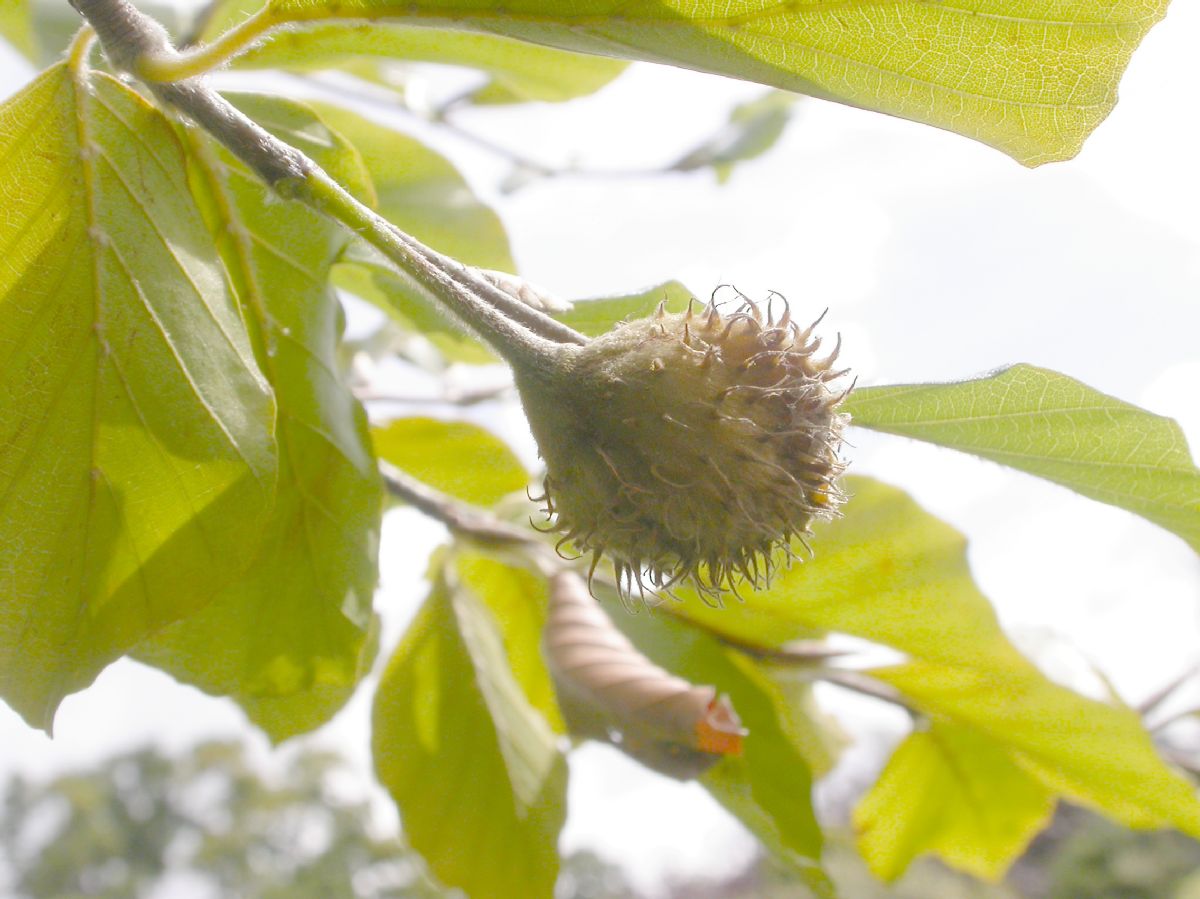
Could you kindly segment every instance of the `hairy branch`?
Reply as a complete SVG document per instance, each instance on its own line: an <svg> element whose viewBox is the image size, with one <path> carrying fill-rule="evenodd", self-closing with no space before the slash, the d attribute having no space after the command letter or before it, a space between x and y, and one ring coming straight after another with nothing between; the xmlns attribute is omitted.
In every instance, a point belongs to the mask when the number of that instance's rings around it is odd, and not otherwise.
<svg viewBox="0 0 1200 899"><path fill-rule="evenodd" d="M458 501L412 477L389 463L381 460L378 465L386 487L390 494L447 526L451 531L480 543L496 546L535 547L545 549L544 545L524 529L500 520L494 516Z"/></svg>
<svg viewBox="0 0 1200 899"><path fill-rule="evenodd" d="M902 708L914 715L921 714L900 692L862 672L845 669L830 669L826 668L815 671L816 678L843 688Z"/></svg>
<svg viewBox="0 0 1200 899"><path fill-rule="evenodd" d="M562 347L586 344L586 337L506 293L473 269L429 248L358 202L311 159L258 126L198 78L173 83L151 82L148 86L161 102L180 111L218 141L283 197L303 202L358 234L425 289L514 366L552 368L560 364ZM116 68L138 75L145 60L178 57L164 29L125 0L70 0L95 30L107 56Z"/></svg>
<svg viewBox="0 0 1200 899"><path fill-rule="evenodd" d="M359 402L389 403L426 406L431 405L440 405L468 407L504 398L514 390L513 385L509 383L495 386L466 390L447 390L440 396L424 396L372 390L368 387L354 392Z"/></svg>

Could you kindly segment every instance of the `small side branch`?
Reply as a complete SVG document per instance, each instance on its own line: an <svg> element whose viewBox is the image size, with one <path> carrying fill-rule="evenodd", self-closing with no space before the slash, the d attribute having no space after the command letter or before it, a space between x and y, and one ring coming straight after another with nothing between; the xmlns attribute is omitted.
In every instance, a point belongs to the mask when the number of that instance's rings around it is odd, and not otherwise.
<svg viewBox="0 0 1200 899"><path fill-rule="evenodd" d="M182 112L242 161L282 197L301 201L358 234L442 303L446 309L481 336L512 365L547 369L562 364L564 347L584 345L587 338L498 288L476 271L429 248L361 204L307 156L265 131L196 77L175 83L151 83L149 87L161 102ZM74 6L94 28L108 58L117 68L137 74L145 60L177 56L164 29L125 0L71 0Z"/></svg>
<svg viewBox="0 0 1200 899"><path fill-rule="evenodd" d="M379 468L388 492L395 497L445 525L453 532L487 545L543 549L543 545L523 529L458 501L412 477L386 461L379 461Z"/></svg>
<svg viewBox="0 0 1200 899"><path fill-rule="evenodd" d="M814 676L823 681L843 688L902 708L914 715L921 714L899 691L861 672L844 669L830 669L826 668L815 671Z"/></svg>
<svg viewBox="0 0 1200 899"><path fill-rule="evenodd" d="M514 390L512 383L470 390L448 390L440 396L423 396L373 390L368 388L354 391L356 398L361 402L392 403L410 405L441 405L467 407L502 399Z"/></svg>

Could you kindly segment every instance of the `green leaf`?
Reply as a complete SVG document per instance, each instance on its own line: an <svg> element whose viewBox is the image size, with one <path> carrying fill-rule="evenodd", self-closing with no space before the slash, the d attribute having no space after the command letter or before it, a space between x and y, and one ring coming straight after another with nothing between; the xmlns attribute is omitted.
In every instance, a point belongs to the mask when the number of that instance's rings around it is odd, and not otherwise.
<svg viewBox="0 0 1200 899"><path fill-rule="evenodd" d="M0 35L24 55L31 58L37 53L29 0L0 0Z"/></svg>
<svg viewBox="0 0 1200 899"><path fill-rule="evenodd" d="M342 133L340 126L344 121L339 114L345 112L338 107L308 101L302 102L264 93L226 92L222 95L265 129L319 163L325 171L362 202L377 208L381 200L381 191L389 191L392 186L385 179L380 187L375 182L376 173L386 176L386 170L380 171L373 167L352 138ZM328 224L322 229L329 234L324 240L348 242L340 230ZM300 204L285 207L301 211Z"/></svg>
<svg viewBox="0 0 1200 899"><path fill-rule="evenodd" d="M458 589L488 611L502 637L509 667L527 699L557 734L566 731L551 678L542 654L541 643L548 605L546 580L477 551L461 547L454 554L454 568Z"/></svg>
<svg viewBox="0 0 1200 899"><path fill-rule="evenodd" d="M975 730L1007 748L1021 766L1057 792L1132 827L1160 827L1168 824L1195 838L1200 838L1200 805L1193 785L1163 762L1137 714L1127 707L1108 705L1088 699L1049 681L1027 662L1022 665L997 661L982 652L975 665L952 666L921 660L871 672L873 676L895 687L936 720L948 720Z"/></svg>
<svg viewBox="0 0 1200 899"><path fill-rule="evenodd" d="M339 23L322 24L307 30L275 34L235 60L238 68L289 68L305 70L334 67L340 63L366 57L464 66L481 70L491 76L490 82L470 96L474 103L542 101L559 102L591 94L608 84L624 70L626 63L617 60L527 44L504 37L390 23ZM264 7L263 0L226 0L216 7L204 27L201 40L210 41Z"/></svg>
<svg viewBox="0 0 1200 899"><path fill-rule="evenodd" d="M60 63L0 108L0 182L21 188L8 192L0 231L0 445L0 694L32 724L48 729L61 697L90 683L100 669L149 634L200 609L250 562L261 541L263 519L273 503L276 469L272 403L218 262L216 250L188 189L183 157L169 122L138 95L108 76L73 70Z"/></svg>
<svg viewBox="0 0 1200 899"><path fill-rule="evenodd" d="M516 271L504 226L496 213L476 198L465 180L450 162L412 137L374 122L338 105L312 104L325 122L355 147L372 179L378 196L377 211L394 224L438 250L466 264L488 269Z"/></svg>
<svg viewBox="0 0 1200 899"><path fill-rule="evenodd" d="M466 422L448 422L422 417L393 420L387 425L373 430L375 449L380 457L432 487L461 500L484 506L492 506L506 495L525 488L531 477L505 443L484 429Z"/></svg>
<svg viewBox="0 0 1200 899"><path fill-rule="evenodd" d="M372 616L357 659L358 668L350 679L341 670L334 678L324 679L318 676L311 686L292 692L276 695L240 693L234 697L248 718L268 735L272 742L277 744L292 737L310 732L329 722L346 704L360 681L369 674L378 654L380 624L378 616Z"/></svg>
<svg viewBox="0 0 1200 899"><path fill-rule="evenodd" d="M1086 496L1132 511L1175 533L1200 552L1200 475L1177 423L1094 390L1064 375L1027 365L1017 365L985 377L964 382L864 388L852 394L844 407L858 426L919 439L966 452L1051 480Z"/></svg>
<svg viewBox="0 0 1200 899"><path fill-rule="evenodd" d="M466 31L519 38L532 43L612 57L652 61L721 74L871 109L962 133L996 147L1029 166L1071 157L1115 105L1118 81L1136 45L1166 11L1167 0L1013 0L954 0L932 3L918 0L778 3L773 0L751 0L733 7L717 0L644 0L635 3L601 0L583 5L562 0L528 0L515 15L509 7L454 0L279 0L251 24L247 37L284 23L317 23L332 19L401 19L410 24L452 25Z"/></svg>
<svg viewBox="0 0 1200 899"><path fill-rule="evenodd" d="M989 604L974 583L965 557L966 541L958 531L923 510L901 490L862 476L849 476L842 485L851 496L838 520L816 524L810 542L815 556L778 573L770 588L749 594L744 602L729 608L713 608L693 597L678 612L720 633L756 645L772 647L833 629L894 647L913 656L954 664L970 664L981 652L1019 659L1004 637Z"/></svg>
<svg viewBox="0 0 1200 899"><path fill-rule="evenodd" d="M793 867L818 896L831 896L831 889L819 865L822 835L811 806L811 775L805 742L796 739L798 709L791 705L790 698L756 662L668 613L630 614L610 591L597 584L597 592L614 622L646 656L665 669L692 682L711 685L728 696L747 731L742 758L725 757L702 777L701 782L729 811L740 819L773 853Z"/></svg>
<svg viewBox="0 0 1200 899"><path fill-rule="evenodd" d="M400 809L406 839L424 858L442 883L462 888L472 899L551 898L558 869L557 840L565 815L566 768L553 734L543 718L525 699L507 664L503 644L487 611L470 596L453 596L444 582L438 582L385 670L375 699L372 742L376 772Z"/></svg>
<svg viewBox="0 0 1200 899"><path fill-rule="evenodd" d="M317 106L322 118L355 146L373 181L378 198L377 207L379 213L411 235L463 263L487 269L514 271L515 267L504 226L494 211L475 198L468 184L448 161L412 138L339 107L325 104ZM478 364L496 361L494 356L447 317L435 300L366 245L355 245L334 272L337 285L380 307L405 328L422 333L450 360Z"/></svg>
<svg viewBox="0 0 1200 899"><path fill-rule="evenodd" d="M1004 747L1025 768L1054 790L1131 825L1170 824L1194 836L1200 835L1200 805L1191 786L1159 758L1137 715L1128 709L1087 699L1046 679L1005 637L990 605L971 579L965 556L966 541L957 531L924 512L901 491L863 477L845 479L851 496L841 519L817 527L811 542L816 556L780 574L769 589L750 595L742 607L711 610L693 598L677 612L746 642L772 647L815 631L839 631L892 647L910 656L910 663L870 673L897 689L930 717L973 729Z"/></svg>
<svg viewBox="0 0 1200 899"><path fill-rule="evenodd" d="M736 164L759 157L771 149L782 135L791 117L794 106L799 96L776 89L732 109L727 125L711 138L705 141L673 164L670 169L684 172L704 168L714 168L719 183L726 183Z"/></svg>
<svg viewBox="0 0 1200 899"><path fill-rule="evenodd" d="M336 226L296 203L281 203L248 171L193 133L195 188L209 206L217 232L224 235L222 250L257 342L261 367L274 388L278 404L277 437L281 461L278 500L266 527L263 545L248 573L201 613L166 630L138 648L138 657L209 693L232 696L276 742L324 723L350 696L373 656L370 631L382 493L362 411L337 371L336 354L342 315L327 277L349 238ZM370 189L355 152L305 106L266 95L237 95L230 97L257 122L302 149L360 193Z"/></svg>
<svg viewBox="0 0 1200 899"><path fill-rule="evenodd" d="M671 312L685 311L689 300L695 296L680 282L672 280L652 287L644 291L628 295L574 301L570 310L554 315L557 319L587 336L596 336L611 330L614 325L624 320L648 317L654 313L660 302L665 302L667 310Z"/></svg>
<svg viewBox="0 0 1200 899"><path fill-rule="evenodd" d="M525 102L561 102L592 94L615 79L625 69L625 62L537 46L497 36L378 23L369 27L343 23L276 35L237 60L238 67L257 68L285 67L307 69L326 68L365 55L405 61L460 65L478 69L492 77L488 84L471 94L469 100L478 104Z"/></svg>
<svg viewBox="0 0 1200 899"><path fill-rule="evenodd" d="M862 799L853 814L861 854L875 875L888 882L897 879L917 856L931 852L950 865L982 879L996 881L1048 821L1055 805L1052 792L1014 761L1004 747L971 730L946 723L935 723L930 728L912 733L896 750L876 783Z"/></svg>

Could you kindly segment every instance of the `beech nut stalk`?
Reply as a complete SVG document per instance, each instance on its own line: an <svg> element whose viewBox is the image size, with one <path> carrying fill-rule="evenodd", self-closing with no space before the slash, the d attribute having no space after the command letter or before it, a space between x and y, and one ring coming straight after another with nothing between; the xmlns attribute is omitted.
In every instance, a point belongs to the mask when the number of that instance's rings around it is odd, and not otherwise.
<svg viewBox="0 0 1200 899"><path fill-rule="evenodd" d="M553 367L514 365L516 383L546 467L543 502L561 542L593 556L590 577L602 557L610 559L621 594L670 591L676 585L690 582L707 601L717 602L743 582L756 589L766 586L779 565L792 563L794 541L804 543L813 521L834 516L843 498L836 481L845 466L839 456L846 416L836 409L849 390L833 386L847 372L834 368L840 345L822 357L814 330L820 319L804 329L792 321L788 305L775 295L764 311L747 300L727 314L714 302L702 307L693 301L684 313L668 313L662 304L652 317L622 323L582 346L561 347Z"/></svg>

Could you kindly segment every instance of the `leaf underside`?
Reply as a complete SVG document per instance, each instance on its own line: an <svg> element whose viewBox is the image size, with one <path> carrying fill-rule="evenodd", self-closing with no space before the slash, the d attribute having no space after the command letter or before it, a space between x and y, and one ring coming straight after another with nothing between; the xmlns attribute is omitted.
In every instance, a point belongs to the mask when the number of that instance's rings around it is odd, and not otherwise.
<svg viewBox="0 0 1200 899"><path fill-rule="evenodd" d="M387 83L397 78L403 84L404 74L386 76L377 69L378 63L431 63L475 68L487 74L490 80L463 98L480 105L535 101L560 102L591 94L615 79L626 68L624 61L539 46L500 36L390 23L336 21L301 30L286 30L268 37L235 60L234 65L241 68L286 68L304 71L341 67L352 73ZM263 0L224 0L212 10L201 35L202 42L211 40L265 6Z"/></svg>
<svg viewBox="0 0 1200 899"><path fill-rule="evenodd" d="M566 768L548 724L527 701L505 660L503 643L487 610L469 595L457 592L443 580L436 585L385 670L375 697L372 742L376 774L400 807L406 839L422 855L440 881L461 888L474 899L551 898L558 870L557 840L565 815Z"/></svg>
<svg viewBox="0 0 1200 899"><path fill-rule="evenodd" d="M1058 483L1090 498L1129 510L1179 535L1200 553L1200 475L1178 423L1096 391L1062 374L1022 363L978 379L942 384L919 384L864 388L850 395L844 407L857 426L918 439L970 453Z"/></svg>
<svg viewBox="0 0 1200 899"><path fill-rule="evenodd" d="M194 189L203 200L256 342L262 369L274 389L278 402L279 498L264 528L264 541L248 572L201 612L140 645L135 655L212 694L232 696L273 739L280 740L322 724L345 702L372 659L372 605L382 494L362 411L337 371L336 350L341 328L339 307L329 282L329 271L349 239L341 229L297 203L280 204L257 179L205 138L191 133ZM318 160L354 189L369 192L369 181L355 153L305 105L262 95L237 95L231 98L258 122Z"/></svg>
<svg viewBox="0 0 1200 899"><path fill-rule="evenodd" d="M947 723L938 723L913 733L897 748L878 780L855 808L854 821L860 851L874 874L889 882L900 876L917 856L932 852L949 864L982 879L997 881L1048 821L1055 806L1053 791L1015 763L1004 747L969 729Z"/></svg>
<svg viewBox="0 0 1200 899"><path fill-rule="evenodd" d="M718 0L640 0L636 2L532 0L498 6L455 0L275 0L256 24L262 26L344 19L382 19L517 38L537 44L610 57L658 62L729 76L871 109L954 131L996 147L1029 166L1069 158L1115 105L1117 82L1139 41L1166 12L1166 0L1008 0L840 0L832 3L821 0L752 0L732 6Z"/></svg>
<svg viewBox="0 0 1200 899"><path fill-rule="evenodd" d="M840 519L816 526L811 542L815 556L780 573L769 588L749 595L742 606L714 610L691 596L677 612L750 646L779 647L788 641L834 630L896 649L909 657L905 664L870 671L871 676L898 689L911 705L938 724L969 731L968 738L1005 756L1004 772L1014 766L1056 794L1096 809L1132 826L1172 826L1200 838L1200 805L1190 784L1161 759L1137 714L1124 706L1091 700L1049 680L1007 640L991 607L970 576L962 534L920 509L900 490L863 477L847 477L844 484L851 497ZM950 840L956 846L946 859L978 873L999 871L1023 844L1024 831L996 835L984 826L959 828L955 824L952 836L929 835L918 851L942 851ZM875 847L877 869L892 876L906 863L903 846ZM996 836L995 842L970 844L971 833L981 838ZM914 804L906 810L920 818L923 810ZM897 818L897 829L918 826Z"/></svg>
<svg viewBox="0 0 1200 899"><path fill-rule="evenodd" d="M33 725L49 729L60 698L89 684L101 668L149 634L200 609L250 561L260 541L263 517L272 504L276 474L272 403L203 221L188 190L183 154L169 122L137 94L108 76L58 64L0 108L0 182L9 186L0 235L0 453L0 694Z"/></svg>

